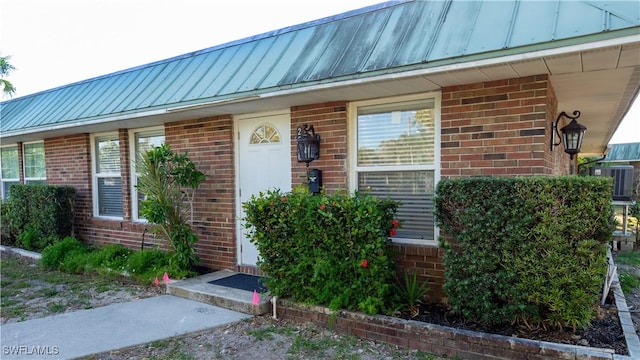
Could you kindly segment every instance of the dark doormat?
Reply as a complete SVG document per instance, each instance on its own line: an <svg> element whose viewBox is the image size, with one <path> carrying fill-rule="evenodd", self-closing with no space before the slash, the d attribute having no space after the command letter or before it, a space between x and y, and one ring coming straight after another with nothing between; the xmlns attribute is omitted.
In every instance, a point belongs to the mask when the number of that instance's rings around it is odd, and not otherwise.
<svg viewBox="0 0 640 360"><path fill-rule="evenodd" d="M230 276L216 280L210 281L208 283L215 285L233 288L252 292L255 290L260 293L266 292L267 290L262 281L263 278L259 276L244 274L235 274Z"/></svg>

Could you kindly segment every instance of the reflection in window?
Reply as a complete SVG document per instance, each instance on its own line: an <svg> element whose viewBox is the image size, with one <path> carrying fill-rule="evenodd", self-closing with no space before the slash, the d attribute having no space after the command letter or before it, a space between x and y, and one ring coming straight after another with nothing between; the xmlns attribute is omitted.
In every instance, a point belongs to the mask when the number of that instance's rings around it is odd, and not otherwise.
<svg viewBox="0 0 640 360"><path fill-rule="evenodd" d="M23 147L24 155L24 164L25 182L28 184L42 184L46 183L45 155L44 150L44 142L38 142L36 143L25 143Z"/></svg>
<svg viewBox="0 0 640 360"><path fill-rule="evenodd" d="M276 128L268 124L264 124L256 128L251 136L250 140L250 144L259 144L276 143L280 143L280 135Z"/></svg>

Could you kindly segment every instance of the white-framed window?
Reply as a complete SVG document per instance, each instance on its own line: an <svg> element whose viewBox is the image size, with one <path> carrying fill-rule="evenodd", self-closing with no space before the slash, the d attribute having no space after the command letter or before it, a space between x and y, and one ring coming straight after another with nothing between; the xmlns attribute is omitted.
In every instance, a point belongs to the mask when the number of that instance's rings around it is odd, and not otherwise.
<svg viewBox="0 0 640 360"><path fill-rule="evenodd" d="M421 244L435 244L437 240L437 230L435 225L433 200L436 184L440 176L439 164L440 160L440 92L423 95L357 102L350 104L350 170L350 185L353 190L368 191L371 195L401 201L396 215L402 226L393 238L394 242Z"/></svg>
<svg viewBox="0 0 640 360"><path fill-rule="evenodd" d="M120 155L120 145L117 133L108 133L92 135L92 161L93 183L93 194L94 216L118 218L123 218L123 202Z"/></svg>
<svg viewBox="0 0 640 360"><path fill-rule="evenodd" d="M46 172L45 159L44 142L40 141L38 142L23 143L23 156L24 178L26 184L46 184Z"/></svg>
<svg viewBox="0 0 640 360"><path fill-rule="evenodd" d="M140 214L139 211L141 203L144 199L144 195L139 192L135 187L137 185L139 174L136 168L136 165L140 160L144 153L154 147L159 146L165 142L164 126L144 129L130 130L129 134L131 154L131 171L132 177L131 181L132 207L132 219L135 221L146 221Z"/></svg>
<svg viewBox="0 0 640 360"><path fill-rule="evenodd" d="M2 199L6 199L10 193L10 186L14 184L19 184L20 182L19 160L18 155L18 145L11 145L9 146L4 146L0 147L0 166L1 170L0 175L0 179L2 186L0 190L1 192Z"/></svg>

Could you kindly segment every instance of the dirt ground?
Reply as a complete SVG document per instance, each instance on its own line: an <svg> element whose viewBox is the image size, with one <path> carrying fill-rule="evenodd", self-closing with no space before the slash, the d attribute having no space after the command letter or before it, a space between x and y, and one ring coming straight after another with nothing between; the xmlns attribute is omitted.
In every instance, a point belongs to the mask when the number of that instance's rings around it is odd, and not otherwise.
<svg viewBox="0 0 640 360"><path fill-rule="evenodd" d="M265 315L197 333L91 356L85 359L123 360L128 359L337 359L444 359L434 355L369 341L364 341L353 336L340 335L309 325L295 324L272 319L270 315ZM86 276L72 277L55 272L45 272L32 261L12 259L14 265L18 261L23 264L24 271L11 270L14 266L3 266L0 278L2 285L2 323L26 320L70 311L107 305L112 303L135 300L164 293L163 287L145 286L121 280L93 278L88 281ZM637 329L640 335L640 286L625 296ZM10 255L2 252L3 265Z"/></svg>

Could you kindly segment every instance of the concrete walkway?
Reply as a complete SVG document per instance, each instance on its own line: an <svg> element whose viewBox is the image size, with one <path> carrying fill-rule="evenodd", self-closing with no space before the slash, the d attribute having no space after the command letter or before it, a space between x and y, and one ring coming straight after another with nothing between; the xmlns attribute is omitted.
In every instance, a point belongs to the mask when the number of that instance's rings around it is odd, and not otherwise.
<svg viewBox="0 0 640 360"><path fill-rule="evenodd" d="M245 314L198 302L169 295L155 297L124 303L120 303L98 308L73 312L21 322L7 324L0 326L1 337L1 347L0 358L4 360L15 359L26 359L30 360L43 359L72 359L185 334L238 321L252 316Z"/></svg>

